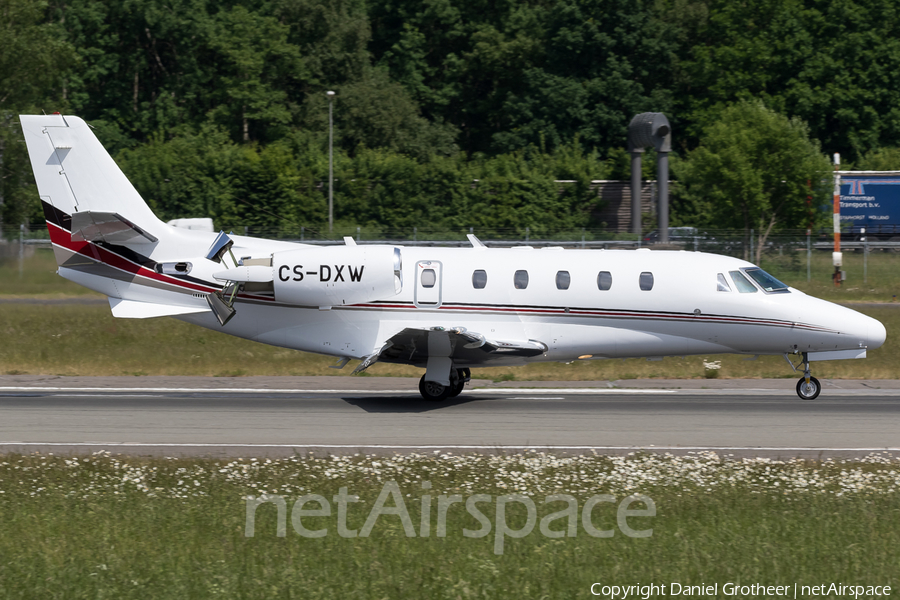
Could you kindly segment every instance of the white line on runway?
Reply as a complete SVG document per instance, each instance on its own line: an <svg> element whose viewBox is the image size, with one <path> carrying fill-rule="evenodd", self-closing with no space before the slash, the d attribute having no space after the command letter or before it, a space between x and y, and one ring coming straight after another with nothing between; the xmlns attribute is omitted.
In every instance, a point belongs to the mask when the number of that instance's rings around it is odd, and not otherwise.
<svg viewBox="0 0 900 600"><path fill-rule="evenodd" d="M379 390L345 389L281 389L259 388L145 388L139 387L129 388L107 387L0 387L0 392L96 392L129 393L153 392L160 393L281 393L288 394L309 393L400 394L419 393L413 389ZM686 390L646 389L590 388L480 388L466 391L470 393L563 394L671 394Z"/></svg>
<svg viewBox="0 0 900 600"><path fill-rule="evenodd" d="M125 393L117 397L124 398L162 398L163 396L159 394L135 394ZM82 398L92 398L96 397L96 394L65 394L60 393L56 394L52 394L48 397Z"/></svg>
<svg viewBox="0 0 900 600"><path fill-rule="evenodd" d="M630 389L614 388L477 388L479 389L468 390L468 393L498 393L535 394L647 394L671 394L676 393L680 390L658 389Z"/></svg>
<svg viewBox="0 0 900 600"><path fill-rule="evenodd" d="M818 451L837 452L900 452L900 447L780 447L758 446L574 446L536 445L415 445L349 444L246 444L224 443L151 443L129 442L30 442L0 441L0 446L73 446L77 447L88 446L167 448L192 447L203 448L262 448L360 450L364 449L427 450L519 450L524 451L537 450L563 450L632 451L801 451L814 452Z"/></svg>
<svg viewBox="0 0 900 600"><path fill-rule="evenodd" d="M109 392L120 393L143 392L168 393L283 393L288 394L317 393L419 393L414 389L401 390L390 390L316 389L280 389L258 388L144 388L140 387L128 388L106 387L81 387L77 388L57 387L0 387L0 392L26 392L30 391L49 392Z"/></svg>

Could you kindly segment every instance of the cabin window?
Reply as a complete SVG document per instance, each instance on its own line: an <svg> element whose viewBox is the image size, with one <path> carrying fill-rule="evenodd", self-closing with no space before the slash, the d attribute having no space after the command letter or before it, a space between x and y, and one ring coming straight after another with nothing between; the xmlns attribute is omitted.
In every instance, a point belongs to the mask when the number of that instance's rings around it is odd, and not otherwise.
<svg viewBox="0 0 900 600"><path fill-rule="evenodd" d="M729 272L737 288L740 293L753 293L757 292L756 287L738 270Z"/></svg>
<svg viewBox="0 0 900 600"><path fill-rule="evenodd" d="M528 272L525 270L517 270L514 275L514 285L516 289L526 289L528 285L529 279Z"/></svg>
<svg viewBox="0 0 900 600"><path fill-rule="evenodd" d="M606 271L602 271L598 273L597 281L598 289L602 291L608 291L611 287L612 281L612 277L610 272Z"/></svg>
<svg viewBox="0 0 900 600"><path fill-rule="evenodd" d="M483 289L486 287L487 279L487 275L485 270L476 270L473 272L472 281L473 287L476 289Z"/></svg>
<svg viewBox="0 0 900 600"><path fill-rule="evenodd" d="M723 273L719 273L717 276L717 291L722 292L731 292L731 289Z"/></svg>
<svg viewBox="0 0 900 600"><path fill-rule="evenodd" d="M569 288L571 279L569 271L558 271L556 275L556 285L558 289L562 290L566 290Z"/></svg>
<svg viewBox="0 0 900 600"><path fill-rule="evenodd" d="M642 272L639 277L639 283L640 289L644 291L648 291L652 290L654 283L654 278L652 272Z"/></svg>
<svg viewBox="0 0 900 600"><path fill-rule="evenodd" d="M423 288L433 288L436 283L436 274L435 270L430 268L422 270L421 279L421 283Z"/></svg>
<svg viewBox="0 0 900 600"><path fill-rule="evenodd" d="M753 268L743 269L743 272L750 277L767 293L789 293L788 286L763 270L758 268Z"/></svg>

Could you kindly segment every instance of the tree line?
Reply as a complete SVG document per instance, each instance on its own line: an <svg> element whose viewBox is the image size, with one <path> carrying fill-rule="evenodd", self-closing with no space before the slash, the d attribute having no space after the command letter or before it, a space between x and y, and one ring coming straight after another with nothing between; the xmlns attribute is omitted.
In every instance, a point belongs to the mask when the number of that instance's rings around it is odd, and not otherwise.
<svg viewBox="0 0 900 600"><path fill-rule="evenodd" d="M647 111L665 112L673 126L675 193L672 224L763 229L806 226L828 195L826 152L841 152L846 162L869 168L900 168L900 9L893 0L529 0L128 0L112 3L95 0L0 0L0 215L5 223L28 222L40 213L15 116L20 112L57 111L84 117L162 218L211 216L221 228L245 226L321 230L326 221L328 90L334 90L336 221L364 227L505 228L538 232L600 227L591 179L627 178L626 129L632 115ZM652 161L645 160L646 175L652 178Z"/></svg>

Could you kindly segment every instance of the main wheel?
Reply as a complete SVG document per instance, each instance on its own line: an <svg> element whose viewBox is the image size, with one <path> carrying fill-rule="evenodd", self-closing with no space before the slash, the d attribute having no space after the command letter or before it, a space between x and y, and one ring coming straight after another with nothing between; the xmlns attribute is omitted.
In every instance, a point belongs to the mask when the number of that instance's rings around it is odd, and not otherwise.
<svg viewBox="0 0 900 600"><path fill-rule="evenodd" d="M457 369L456 372L457 377L456 381L451 380L451 390L448 397L456 397L462 392L466 384L470 379L470 371L467 367L462 369Z"/></svg>
<svg viewBox="0 0 900 600"><path fill-rule="evenodd" d="M420 393L424 399L434 401L440 401L445 399L451 395L453 388L452 386L445 386L437 382L425 381L425 376L423 375L419 383L419 389Z"/></svg>
<svg viewBox="0 0 900 600"><path fill-rule="evenodd" d="M809 384L806 383L805 378L800 378L796 386L796 390L799 397L804 400L813 400L818 397L821 390L820 382L814 377L810 377Z"/></svg>

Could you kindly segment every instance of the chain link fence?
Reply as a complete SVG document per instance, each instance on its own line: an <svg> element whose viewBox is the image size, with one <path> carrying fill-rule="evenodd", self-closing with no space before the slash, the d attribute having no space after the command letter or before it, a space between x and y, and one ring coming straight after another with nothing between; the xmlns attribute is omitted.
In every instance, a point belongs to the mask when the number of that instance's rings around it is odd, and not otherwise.
<svg viewBox="0 0 900 600"><path fill-rule="evenodd" d="M583 229L556 231L538 238L532 236L529 228L460 228L454 230L424 227L404 228L353 226L336 226L331 233L319 228L298 227L296 231L284 228L243 227L234 234L323 245L343 244L346 236L361 244L398 244L410 246L469 246L467 234L473 234L489 247L534 246L560 246L570 248L634 249L644 247L659 249L697 251L731 256L759 264L775 275L794 280L798 278L831 277L834 271L832 262L833 236L827 232L813 232L808 236L806 230L779 231L765 237L761 244L759 233L755 231L671 227L669 244L659 244L657 232L651 231L641 236L604 229ZM900 266L900 241L850 239L842 242L845 268L868 280L870 261L876 272L880 264L892 269ZM42 221L23 226L3 228L0 243L0 258L11 259L32 254L35 247L50 247L48 230Z"/></svg>

